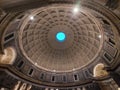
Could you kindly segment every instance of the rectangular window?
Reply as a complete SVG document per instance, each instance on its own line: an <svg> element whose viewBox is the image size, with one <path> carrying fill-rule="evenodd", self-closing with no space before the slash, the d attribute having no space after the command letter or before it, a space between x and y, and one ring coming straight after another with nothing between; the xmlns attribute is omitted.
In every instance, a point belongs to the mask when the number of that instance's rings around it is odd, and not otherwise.
<svg viewBox="0 0 120 90"><path fill-rule="evenodd" d="M63 76L63 81L66 82L66 76Z"/></svg>
<svg viewBox="0 0 120 90"><path fill-rule="evenodd" d="M21 68L23 66L24 62L22 61L21 60L17 66L19 68Z"/></svg>
<svg viewBox="0 0 120 90"><path fill-rule="evenodd" d="M109 37L109 42L113 45L115 45L115 42L110 38Z"/></svg>
<svg viewBox="0 0 120 90"><path fill-rule="evenodd" d="M33 74L33 69L30 69L28 74L31 75Z"/></svg>
<svg viewBox="0 0 120 90"><path fill-rule="evenodd" d="M55 76L52 76L52 81L55 81Z"/></svg>
<svg viewBox="0 0 120 90"><path fill-rule="evenodd" d="M74 79L75 81L78 80L78 75L74 75Z"/></svg>
<svg viewBox="0 0 120 90"><path fill-rule="evenodd" d="M43 79L44 75L43 72L40 77L40 79Z"/></svg>
<svg viewBox="0 0 120 90"><path fill-rule="evenodd" d="M4 40L6 41L10 40L14 38L14 33L10 33L12 34L7 35Z"/></svg>
<svg viewBox="0 0 120 90"><path fill-rule="evenodd" d="M112 60L112 58L109 54L105 53L104 56L110 63Z"/></svg>

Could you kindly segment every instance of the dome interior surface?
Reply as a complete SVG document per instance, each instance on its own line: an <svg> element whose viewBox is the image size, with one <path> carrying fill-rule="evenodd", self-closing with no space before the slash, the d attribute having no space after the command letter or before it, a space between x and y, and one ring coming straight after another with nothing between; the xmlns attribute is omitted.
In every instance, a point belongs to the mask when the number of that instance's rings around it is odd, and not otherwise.
<svg viewBox="0 0 120 90"><path fill-rule="evenodd" d="M50 71L63 72L70 71L82 68L83 67L93 61L99 52L100 50L100 45L102 42L102 38L99 36L102 36L102 29L101 31L98 24L96 21L95 17L83 10L76 13L74 13L71 7L66 5L65 7L60 6L55 5L57 6L48 6L44 8L34 11L38 13L34 13L34 20L28 20L26 24L25 25L23 30L21 30L22 34L21 39L20 39L22 43L22 48L25 53L25 54L30 61L34 63L37 63L37 66L46 70ZM56 40L56 34L59 32L64 32L66 36L65 41L61 43Z"/></svg>

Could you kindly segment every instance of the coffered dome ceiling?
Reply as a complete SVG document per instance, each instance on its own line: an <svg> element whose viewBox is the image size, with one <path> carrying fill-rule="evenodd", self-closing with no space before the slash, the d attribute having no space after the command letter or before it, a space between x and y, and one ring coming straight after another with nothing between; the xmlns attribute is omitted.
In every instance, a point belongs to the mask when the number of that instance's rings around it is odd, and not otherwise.
<svg viewBox="0 0 120 90"><path fill-rule="evenodd" d="M119 34L120 29L119 26L119 19L114 12L106 6L97 2L99 0L44 0L40 1L37 5L30 2L30 6L22 3L23 7L19 7L20 5L16 6L19 8L10 7L12 8L4 8L2 9L8 11L0 20L2 21L1 25L2 27L0 31L1 43L0 47L0 51L5 50L9 51L5 48L9 47L14 53L15 51L14 60L10 61L10 57L8 61L13 65L4 65L2 66L8 74L13 75L17 80L28 82L26 83L32 84L43 89L47 87L50 89L55 88L53 89L65 90L70 88L71 90L75 88L80 88L98 81L105 80L109 78L108 73L104 69L107 67L108 70L114 70L119 64L120 51ZM4 54L9 56L7 52ZM4 55L0 57L4 59ZM88 86L91 87L92 88L95 86ZM32 7L35 5L36 8ZM14 81L10 79L9 81ZM8 83L12 84L11 82Z"/></svg>
<svg viewBox="0 0 120 90"><path fill-rule="evenodd" d="M42 69L54 72L54 71L59 72L67 72L79 69L91 63L98 55L101 49L103 40L103 34L101 26L98 22L96 18L84 8L79 8L82 10L75 10L75 6L69 5L60 6L58 5L53 5L49 6L43 7L42 8L35 10L30 11L32 17L30 20L30 16L24 20L23 24L20 30L20 35L19 39L20 45L25 57L37 66ZM61 35L57 37L57 34L59 34L59 32L62 32L63 36ZM62 38L62 41L58 40Z"/></svg>

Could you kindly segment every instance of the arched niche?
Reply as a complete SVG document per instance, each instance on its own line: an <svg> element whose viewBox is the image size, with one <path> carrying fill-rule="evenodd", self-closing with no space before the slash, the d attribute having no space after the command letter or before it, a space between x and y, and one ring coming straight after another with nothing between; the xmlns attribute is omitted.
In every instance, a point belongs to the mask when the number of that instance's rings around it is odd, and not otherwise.
<svg viewBox="0 0 120 90"><path fill-rule="evenodd" d="M8 47L4 50L4 54L2 55L0 55L0 64L13 64L13 63L15 60L16 56L16 52L14 48L12 47Z"/></svg>
<svg viewBox="0 0 120 90"><path fill-rule="evenodd" d="M104 71L104 67L105 67L103 63L100 63L95 66L93 71L94 77L103 77L108 75L108 73L105 69Z"/></svg>

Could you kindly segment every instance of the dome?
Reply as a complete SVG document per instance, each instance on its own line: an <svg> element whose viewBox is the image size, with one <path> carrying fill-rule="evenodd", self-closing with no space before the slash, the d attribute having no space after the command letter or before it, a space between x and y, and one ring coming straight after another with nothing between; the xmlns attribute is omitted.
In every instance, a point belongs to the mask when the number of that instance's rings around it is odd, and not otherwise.
<svg viewBox="0 0 120 90"><path fill-rule="evenodd" d="M0 80L0 90L19 90L17 89L24 90L108 90L117 90L120 85L120 59L119 61L120 53L120 18L120 0L25 0L2 0L0 3L0 26L1 24L0 33Z"/></svg>
<svg viewBox="0 0 120 90"><path fill-rule="evenodd" d="M52 5L54 6L49 6L35 10L31 11L33 12L32 14L35 20L28 18L27 19L22 27L21 32L20 42L22 42L21 49L26 53L24 53L27 58L33 63L37 65L38 67L49 71L64 72L68 72L70 71L79 69L85 66L94 60L100 51L100 44L102 44L102 40L101 35L102 37L102 31L100 28L100 26L95 17L90 14L91 13L85 13L88 11L82 10L82 9L75 13L73 9L72 11L73 6L67 5L63 7L58 5ZM62 34L62 37L59 35Z"/></svg>

